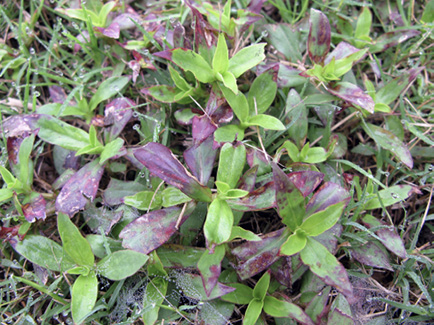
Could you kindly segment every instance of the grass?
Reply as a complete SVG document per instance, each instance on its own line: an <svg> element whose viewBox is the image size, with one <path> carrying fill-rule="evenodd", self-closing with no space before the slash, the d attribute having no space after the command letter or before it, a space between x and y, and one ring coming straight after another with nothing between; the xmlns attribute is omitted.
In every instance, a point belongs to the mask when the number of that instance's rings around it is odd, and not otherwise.
<svg viewBox="0 0 434 325"><path fill-rule="evenodd" d="M10 1L0 6L0 97L1 131L0 183L1 251L0 314L4 324L113 323L126 324L157 323L256 324L323 324L428 324L434 319L433 240L434 143L432 15L433 1L384 2L326 1L260 1L257 7L244 0L226 3L194 1L105 2L70 2L50 1ZM243 49L243 58L225 69L225 52L230 60ZM326 251L324 256L315 256L312 246ZM236 70L243 64L251 64L238 75ZM256 55L246 55L250 45ZM334 50L336 61L326 56ZM347 53L337 46L344 41ZM229 293L235 286L240 295Z"/></svg>

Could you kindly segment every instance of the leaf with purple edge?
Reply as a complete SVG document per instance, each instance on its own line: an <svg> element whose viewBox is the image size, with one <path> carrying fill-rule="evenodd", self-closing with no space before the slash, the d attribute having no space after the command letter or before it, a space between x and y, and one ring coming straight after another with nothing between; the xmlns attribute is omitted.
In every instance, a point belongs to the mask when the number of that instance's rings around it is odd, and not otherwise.
<svg viewBox="0 0 434 325"><path fill-rule="evenodd" d="M323 280L326 284L334 286L348 298L353 300L353 290L346 271L344 267L338 261L335 256L330 253L326 248L315 240L307 236L307 242L305 248L300 252L300 256L304 264L308 265L311 271Z"/></svg>
<svg viewBox="0 0 434 325"><path fill-rule="evenodd" d="M95 197L98 190L100 180L104 171L104 166L100 165L97 159L84 166L67 181L63 187L56 200L56 210L67 214L71 216L85 206L89 199L92 201Z"/></svg>
<svg viewBox="0 0 434 325"><path fill-rule="evenodd" d="M327 182L320 187L312 197L309 201L306 207L306 216L309 216L317 212L325 209L329 206L337 203L343 201L348 202L350 198L348 191L339 185L331 182Z"/></svg>
<svg viewBox="0 0 434 325"><path fill-rule="evenodd" d="M174 156L168 148L163 145L158 143L150 142L141 148L136 150L134 153L135 158L147 168L149 169L151 173L160 178L164 181L178 188L185 194L198 201L211 202L211 190L199 183L195 177L191 175L181 163Z"/></svg>
<svg viewBox="0 0 434 325"><path fill-rule="evenodd" d="M369 49L372 54L376 53L381 52L389 48L399 44L407 40L420 34L420 31L413 29L411 30L397 30L393 31L383 34L376 39L373 44Z"/></svg>
<svg viewBox="0 0 434 325"><path fill-rule="evenodd" d="M251 192L247 195L239 199L231 200L227 200L230 207L235 210L242 211L257 211L266 210L275 207L275 191L274 182L270 182Z"/></svg>
<svg viewBox="0 0 434 325"><path fill-rule="evenodd" d="M357 86L348 82L340 82L331 87L329 87L328 90L330 93L336 96L353 105L356 105L364 109L370 113L373 113L375 104L371 97L367 94L361 89Z"/></svg>
<svg viewBox="0 0 434 325"><path fill-rule="evenodd" d="M308 52L310 58L314 63L323 64L325 58L328 53L330 48L331 34L331 30L329 21L326 15L319 10L311 9L310 14L310 27L307 46Z"/></svg>
<svg viewBox="0 0 434 325"><path fill-rule="evenodd" d="M352 257L361 263L370 266L378 268L386 269L392 271L393 271L388 254L384 249L375 243L370 241L365 244L359 247L355 247L350 249Z"/></svg>
<svg viewBox="0 0 434 325"><path fill-rule="evenodd" d="M119 238L123 239L122 246L144 254L148 254L169 240L172 235L177 231L177 223L182 210L180 207L171 207L160 210L152 211L136 219L126 226L120 233ZM189 204L179 224L185 221L190 213L194 210L195 204Z"/></svg>
<svg viewBox="0 0 434 325"><path fill-rule="evenodd" d="M272 163L274 184L276 192L276 201L277 211L283 222L293 233L302 223L303 217L305 213L305 206L304 197L296 186L278 166L274 163Z"/></svg>
<svg viewBox="0 0 434 325"><path fill-rule="evenodd" d="M331 205L320 211L313 214L306 219L302 224L300 228L304 230L308 236L317 236L331 228L336 224L341 216L346 205L346 201L342 201L335 204Z"/></svg>
<svg viewBox="0 0 434 325"><path fill-rule="evenodd" d="M221 272L221 261L223 260L225 253L225 248L223 244L219 246L215 247L213 254L207 249L203 254L200 259L197 266L201 275L204 289L207 296L209 296L214 288L218 282L218 278Z"/></svg>
<svg viewBox="0 0 434 325"><path fill-rule="evenodd" d="M104 129L104 137L106 142L109 142L115 139L119 135L131 118L133 114L132 108L136 105L131 99L124 97L115 99L106 105L104 114L105 114L104 121L111 125Z"/></svg>
<svg viewBox="0 0 434 325"><path fill-rule="evenodd" d="M104 203L108 205L117 205L121 204L124 197L133 195L138 192L147 190L146 186L138 182L129 181L125 182L111 177L109 184L103 193Z"/></svg>
<svg viewBox="0 0 434 325"><path fill-rule="evenodd" d="M409 150L405 144L395 135L391 132L375 125L368 123L364 123L363 128L368 135L382 148L388 150L399 160L404 164L411 169L413 168L413 159Z"/></svg>
<svg viewBox="0 0 434 325"><path fill-rule="evenodd" d="M45 220L46 216L46 202L44 198L40 193L38 196L32 198L30 202L22 206L23 213L25 217L28 222L33 222L36 220Z"/></svg>
<svg viewBox="0 0 434 325"><path fill-rule="evenodd" d="M264 302L264 312L273 317L282 318L287 318L294 319L303 324L310 325L314 325L313 321L310 318L300 307L294 304L284 300L280 300L272 296L266 296Z"/></svg>

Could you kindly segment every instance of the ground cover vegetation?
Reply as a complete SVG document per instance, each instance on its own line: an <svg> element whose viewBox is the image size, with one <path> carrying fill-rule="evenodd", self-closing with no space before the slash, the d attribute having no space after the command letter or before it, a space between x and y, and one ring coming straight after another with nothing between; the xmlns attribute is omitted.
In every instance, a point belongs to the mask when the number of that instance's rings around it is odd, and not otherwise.
<svg viewBox="0 0 434 325"><path fill-rule="evenodd" d="M433 237L434 215L431 206L434 182L433 161L434 157L433 62L434 1L331 1L236 0L223 2L194 0L132 1L104 1L12 0L0 5L0 69L1 155L0 159L1 317L6 324L297 324L416 324L434 321Z"/></svg>

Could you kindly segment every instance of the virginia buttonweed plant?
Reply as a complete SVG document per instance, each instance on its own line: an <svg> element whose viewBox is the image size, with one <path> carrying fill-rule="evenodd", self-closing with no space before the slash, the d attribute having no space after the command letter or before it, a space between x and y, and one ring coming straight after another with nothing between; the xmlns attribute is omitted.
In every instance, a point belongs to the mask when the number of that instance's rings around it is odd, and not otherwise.
<svg viewBox="0 0 434 325"><path fill-rule="evenodd" d="M1 316L6 323L53 324L62 323L129 324L180 323L227 324L354 324L424 322L434 319L432 220L433 170L432 39L434 2L339 2L242 0L221 2L196 0L153 2L33 0L8 2L0 8L0 71L1 155L0 159L1 245Z"/></svg>

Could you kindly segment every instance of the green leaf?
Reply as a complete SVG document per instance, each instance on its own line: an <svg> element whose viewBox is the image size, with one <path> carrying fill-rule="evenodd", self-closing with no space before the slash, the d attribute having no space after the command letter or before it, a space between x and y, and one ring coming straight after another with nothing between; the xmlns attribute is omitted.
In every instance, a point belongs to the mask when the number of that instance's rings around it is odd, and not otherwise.
<svg viewBox="0 0 434 325"><path fill-rule="evenodd" d="M242 49L233 56L229 61L229 65L228 70L237 78L242 74L248 70L254 67L264 60L265 58L264 50L266 43L261 43L246 47Z"/></svg>
<svg viewBox="0 0 434 325"><path fill-rule="evenodd" d="M340 77L347 73L349 71L350 71L354 63L362 58L368 50L369 49L364 49L359 51L358 51L344 58L335 61L335 64L333 73L336 77Z"/></svg>
<svg viewBox="0 0 434 325"><path fill-rule="evenodd" d="M375 125L368 123L364 123L363 126L366 133L381 147L392 152L396 157L399 160L411 169L413 166L413 160L410 152L405 144L399 140L399 138L389 131Z"/></svg>
<svg viewBox="0 0 434 325"><path fill-rule="evenodd" d="M246 150L243 144L238 144L236 147L229 143L225 143L221 149L218 169L217 176L217 181L225 182L231 188L235 188L240 178L243 171L244 166L246 162Z"/></svg>
<svg viewBox="0 0 434 325"><path fill-rule="evenodd" d="M19 175L17 175L18 178L25 187L30 190L33 183L33 174L34 172L33 167L33 163L30 159L31 151L32 153L35 136L36 135L32 134L30 136L25 138L22 142L20 146L18 157L19 171Z"/></svg>
<svg viewBox="0 0 434 325"><path fill-rule="evenodd" d="M222 33L220 34L219 34L217 46L216 50L214 55L212 64L214 72L223 74L227 72L229 64L228 54L228 50L225 38L223 33Z"/></svg>
<svg viewBox="0 0 434 325"><path fill-rule="evenodd" d="M300 252L300 256L304 264L308 265L311 271L323 280L327 284L335 287L347 297L353 297L353 290L346 271L344 267L339 263L335 256L330 253L323 245L310 237L307 237L307 242L305 248Z"/></svg>
<svg viewBox="0 0 434 325"><path fill-rule="evenodd" d="M290 141L286 140L288 141L285 141L281 148L287 149L286 150L289 156L293 162L300 162L300 153L296 145Z"/></svg>
<svg viewBox="0 0 434 325"><path fill-rule="evenodd" d="M103 151L101 152L100 159L100 165L104 164L107 160L119 154L122 147L124 143L124 140L120 138L116 138L116 139L112 141L105 145Z"/></svg>
<svg viewBox="0 0 434 325"><path fill-rule="evenodd" d="M263 300L253 299L252 299L248 306L244 316L243 325L254 325L258 319L262 311L263 306L264 304Z"/></svg>
<svg viewBox="0 0 434 325"><path fill-rule="evenodd" d="M300 227L302 229L306 232L307 235L315 237L321 234L335 225L339 219L343 212L346 202L342 201L335 204L329 206L325 209L311 215L304 221Z"/></svg>
<svg viewBox="0 0 434 325"><path fill-rule="evenodd" d="M431 0L426 3L425 7L421 20L425 23L432 23L434 20L434 0Z"/></svg>
<svg viewBox="0 0 434 325"><path fill-rule="evenodd" d="M13 196L14 192L14 191L10 189L0 189L0 202L10 199Z"/></svg>
<svg viewBox="0 0 434 325"><path fill-rule="evenodd" d="M217 196L221 199L225 199L223 200L230 199L235 199L244 197L249 194L249 192L244 190L238 189L230 189L224 194Z"/></svg>
<svg viewBox="0 0 434 325"><path fill-rule="evenodd" d="M258 300L263 301L265 297L269 287L270 281L270 274L267 270L263 275L256 284L253 290L253 297Z"/></svg>
<svg viewBox="0 0 434 325"><path fill-rule="evenodd" d="M163 190L162 195L162 206L166 208L172 206L177 205L191 201L191 198L178 189L173 187L168 187Z"/></svg>
<svg viewBox="0 0 434 325"><path fill-rule="evenodd" d="M257 114L259 115L252 116L249 118L247 124L249 125L253 125L262 127L265 129L275 130L280 131L286 130L286 129L282 122L278 119L272 116L263 114Z"/></svg>
<svg viewBox="0 0 434 325"><path fill-rule="evenodd" d="M216 285L217 285L218 279L221 273L221 263L225 255L225 248L224 244L219 246L215 247L214 252L210 253L208 249L204 251L197 265L201 275L205 293L209 296Z"/></svg>
<svg viewBox="0 0 434 325"><path fill-rule="evenodd" d="M326 161L329 155L325 149L321 147L313 147L315 148L310 148L307 150L307 154L302 158L302 162L314 164Z"/></svg>
<svg viewBox="0 0 434 325"><path fill-rule="evenodd" d="M89 142L92 147L102 146L102 145L99 141L97 137L97 133L94 125L91 125L89 129Z"/></svg>
<svg viewBox="0 0 434 325"><path fill-rule="evenodd" d="M87 276L89 275L90 269L86 266L80 266L67 270L68 275L69 274L80 275Z"/></svg>
<svg viewBox="0 0 434 325"><path fill-rule="evenodd" d="M364 209L369 210L380 208L383 206L387 207L399 202L403 201L409 197L414 190L412 186L408 185L396 185L379 191L377 196L376 194L372 194L366 198L366 202L364 205ZM379 195L381 203L378 197Z"/></svg>
<svg viewBox="0 0 434 325"><path fill-rule="evenodd" d="M212 201L208 209L208 212L204 226L204 230L205 236L207 240L207 246L209 247L214 244L220 244L228 240L230 237L234 220L232 211L226 201L217 198Z"/></svg>
<svg viewBox="0 0 434 325"><path fill-rule="evenodd" d="M178 71L177 71L169 65L169 70L171 77L175 84L177 88L184 91L185 92L189 91L192 88L187 82L179 73Z"/></svg>
<svg viewBox="0 0 434 325"><path fill-rule="evenodd" d="M261 241L261 238L257 235L250 231L244 229L238 226L233 226L231 234L229 241L231 241L234 239L238 238L243 239L249 241Z"/></svg>
<svg viewBox="0 0 434 325"><path fill-rule="evenodd" d="M136 273L147 261L149 257L144 254L130 250L121 250L113 253L105 257L97 263L97 269L98 273L107 278L114 281L118 281L128 277Z"/></svg>
<svg viewBox="0 0 434 325"><path fill-rule="evenodd" d="M303 324L314 325L312 321L301 308L296 305L286 301L278 299L272 296L266 296L264 302L264 312L271 316L276 317L282 317L287 318L294 319Z"/></svg>
<svg viewBox="0 0 434 325"><path fill-rule="evenodd" d="M9 188L13 186L17 181L17 180L12 174L9 170L4 167L0 165L0 173L4 182L6 183Z"/></svg>
<svg viewBox="0 0 434 325"><path fill-rule="evenodd" d="M176 49L171 52L172 54L172 61L184 70L192 72L197 80L204 83L212 83L215 79L214 72L210 66L203 57L196 53L190 50L180 49Z"/></svg>
<svg viewBox="0 0 434 325"><path fill-rule="evenodd" d="M368 7L363 7L362 11L357 21L357 23L355 33L355 37L359 39L362 39L367 36L368 38L370 32L372 21L372 15Z"/></svg>
<svg viewBox="0 0 434 325"><path fill-rule="evenodd" d="M269 73L263 73L255 79L252 84L249 91L248 96L248 103L250 111L250 115L262 114L268 109L273 102L275 98L277 90L277 84L273 80L273 76Z"/></svg>
<svg viewBox="0 0 434 325"><path fill-rule="evenodd" d="M124 203L130 206L132 206L136 208L141 210L154 209L160 207L162 204L162 197L161 193L156 193L152 191L141 191L132 196L125 196L124 199ZM190 197L189 202L191 199Z"/></svg>
<svg viewBox="0 0 434 325"><path fill-rule="evenodd" d="M227 71L222 74L222 81L225 87L229 88L236 96L238 93L238 89L236 79L232 73L228 71Z"/></svg>
<svg viewBox="0 0 434 325"><path fill-rule="evenodd" d="M110 1L105 4L104 5L101 9L98 16L101 26L97 26L100 27L106 27L106 23L107 17L109 14L117 4L116 1Z"/></svg>
<svg viewBox="0 0 434 325"><path fill-rule="evenodd" d="M77 151L75 155L78 156L85 154L99 154L103 151L104 147L101 145L96 147L90 144L84 147Z"/></svg>
<svg viewBox="0 0 434 325"><path fill-rule="evenodd" d="M236 290L229 293L221 297L222 300L230 302L237 304L248 304L253 298L253 289L241 283L230 283L229 285L232 287L236 288Z"/></svg>
<svg viewBox="0 0 434 325"><path fill-rule="evenodd" d="M24 240L18 242L13 246L16 251L30 261L42 267L53 271L62 272L75 266L74 262L68 255L64 254L62 247L57 243L47 237L36 235L27 235Z"/></svg>
<svg viewBox="0 0 434 325"><path fill-rule="evenodd" d="M288 238L285 243L281 246L279 253L281 255L290 256L295 254L303 250L307 242L307 236L300 231L298 229L295 233L288 237Z"/></svg>
<svg viewBox="0 0 434 325"><path fill-rule="evenodd" d="M52 144L57 145L69 150L77 151L86 146L89 145L89 135L83 130L70 125L58 119L54 118L47 119L45 118L39 118L36 124L36 128L39 128L38 137L47 142Z"/></svg>
<svg viewBox="0 0 434 325"><path fill-rule="evenodd" d="M227 183L220 181L215 181L215 186L216 184L218 195L227 193L230 189L231 188Z"/></svg>
<svg viewBox="0 0 434 325"><path fill-rule="evenodd" d="M71 257L73 261L79 265L93 267L94 263L94 256L91 249L90 244L86 240L80 233L79 229L75 226L67 215L63 213L58 213L57 222L58 220L58 230L63 244L63 248L66 254L67 254Z"/></svg>
<svg viewBox="0 0 434 325"><path fill-rule="evenodd" d="M98 292L98 279L93 271L87 276L80 275L74 283L72 289L72 293L71 310L73 319L75 324L79 324L83 323L88 315L93 309L97 298Z"/></svg>
<svg viewBox="0 0 434 325"><path fill-rule="evenodd" d="M89 103L89 109L92 111L97 107L99 103L112 97L116 95L127 85L129 81L129 77L119 77L115 76L108 79L103 82L99 85L98 89L91 99Z"/></svg>
<svg viewBox="0 0 434 325"><path fill-rule="evenodd" d="M245 96L240 92L236 93L225 87L220 87L223 94L228 103L232 109L236 116L242 123L247 121L248 120L249 112L249 108L247 100Z"/></svg>
<svg viewBox="0 0 434 325"><path fill-rule="evenodd" d="M214 140L217 142L225 142L242 141L244 137L244 129L240 125L230 124L231 125L226 125L217 129L214 134Z"/></svg>

